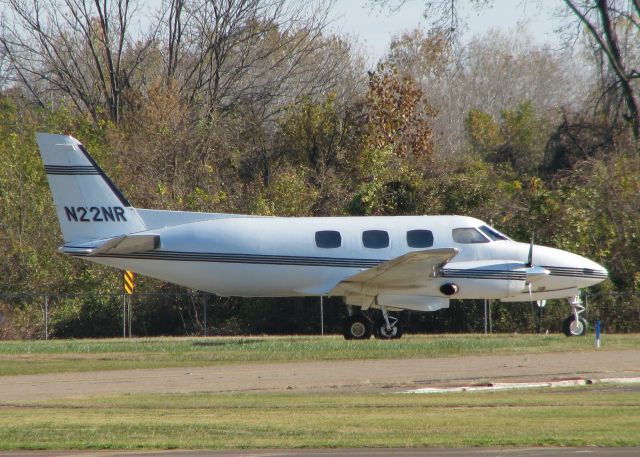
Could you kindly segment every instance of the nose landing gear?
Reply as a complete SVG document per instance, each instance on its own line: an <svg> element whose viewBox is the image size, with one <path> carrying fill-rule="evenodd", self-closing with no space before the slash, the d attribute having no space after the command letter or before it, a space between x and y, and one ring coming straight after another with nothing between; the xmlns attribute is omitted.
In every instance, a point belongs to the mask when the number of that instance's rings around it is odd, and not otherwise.
<svg viewBox="0 0 640 457"><path fill-rule="evenodd" d="M588 323L580 314L584 312L585 308L582 304L579 296L575 296L568 300L571 306L571 315L563 321L563 333L567 336L581 336L585 335L588 329Z"/></svg>
<svg viewBox="0 0 640 457"><path fill-rule="evenodd" d="M381 339L397 339L401 337L403 332L398 318L391 316L389 316L385 307L381 306L383 317L375 322L375 337Z"/></svg>
<svg viewBox="0 0 640 457"><path fill-rule="evenodd" d="M379 339L397 339L401 337L403 332L399 319L389 315L384 307L381 307L382 317L378 319L372 319L366 310L361 314L353 314L353 310L349 308L351 314L345 322L343 329L343 335L346 340L358 340L369 339L372 334Z"/></svg>

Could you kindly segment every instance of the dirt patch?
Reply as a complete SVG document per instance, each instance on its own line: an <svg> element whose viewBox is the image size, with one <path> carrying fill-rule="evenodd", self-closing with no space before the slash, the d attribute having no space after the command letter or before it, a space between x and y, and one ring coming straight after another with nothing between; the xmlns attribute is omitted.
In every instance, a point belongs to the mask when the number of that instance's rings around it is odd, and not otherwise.
<svg viewBox="0 0 640 457"><path fill-rule="evenodd" d="M387 390L436 386L468 385L493 381L537 381L576 378L596 379L614 377L640 377L640 349L637 350L576 352L536 354L473 356L392 360L369 360L236 364L206 367L127 370L0 377L0 403L23 402L70 397L82 397L114 394L163 393L282 391L358 391Z"/></svg>

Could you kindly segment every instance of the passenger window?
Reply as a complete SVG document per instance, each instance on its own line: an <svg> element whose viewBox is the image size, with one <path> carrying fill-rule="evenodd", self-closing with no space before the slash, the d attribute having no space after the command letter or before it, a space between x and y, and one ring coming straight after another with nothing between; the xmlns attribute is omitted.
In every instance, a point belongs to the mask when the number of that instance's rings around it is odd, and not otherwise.
<svg viewBox="0 0 640 457"><path fill-rule="evenodd" d="M389 245L389 236L386 231L376 230L369 230L363 232L362 237L363 245L368 248L376 249L387 248Z"/></svg>
<svg viewBox="0 0 640 457"><path fill-rule="evenodd" d="M433 246L433 233L429 230L409 230L406 235L407 243L409 247L416 248L424 248Z"/></svg>
<svg viewBox="0 0 640 457"><path fill-rule="evenodd" d="M327 230L325 231L317 231L315 234L315 238L316 246L320 248L337 248L341 246L341 236L340 232L336 231Z"/></svg>
<svg viewBox="0 0 640 457"><path fill-rule="evenodd" d="M475 228L457 228L452 230L453 239L455 242L463 244L485 243L490 241L484 236Z"/></svg>

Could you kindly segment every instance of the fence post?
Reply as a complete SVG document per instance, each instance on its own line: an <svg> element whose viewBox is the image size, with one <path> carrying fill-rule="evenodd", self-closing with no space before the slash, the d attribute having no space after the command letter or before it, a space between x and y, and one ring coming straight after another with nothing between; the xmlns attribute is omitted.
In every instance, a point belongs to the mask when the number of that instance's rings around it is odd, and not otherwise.
<svg viewBox="0 0 640 457"><path fill-rule="evenodd" d="M320 299L320 308L321 326L321 334L323 337L324 333L324 328L323 315L324 317L323 308L323 297L321 294Z"/></svg>
<svg viewBox="0 0 640 457"><path fill-rule="evenodd" d="M48 340L48 295L45 295L45 305L44 303L45 314L44 318L45 322L45 340Z"/></svg>
<svg viewBox="0 0 640 457"><path fill-rule="evenodd" d="M204 335L206 338L207 334L207 293L203 291L202 296L203 311L204 329Z"/></svg>
<svg viewBox="0 0 640 457"><path fill-rule="evenodd" d="M126 338L126 322L127 318L126 307L126 294L124 291L123 293L123 338Z"/></svg>
<svg viewBox="0 0 640 457"><path fill-rule="evenodd" d="M487 299L484 299L484 334L487 334L488 332L488 306Z"/></svg>
<svg viewBox="0 0 640 457"><path fill-rule="evenodd" d="M488 304L488 313L489 329L489 333L492 334L492 318L491 309L492 299L489 299Z"/></svg>

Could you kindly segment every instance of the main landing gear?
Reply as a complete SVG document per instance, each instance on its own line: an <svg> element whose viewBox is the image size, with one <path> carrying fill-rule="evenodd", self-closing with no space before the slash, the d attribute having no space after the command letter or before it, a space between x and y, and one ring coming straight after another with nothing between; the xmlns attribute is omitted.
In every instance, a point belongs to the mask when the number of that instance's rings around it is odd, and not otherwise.
<svg viewBox="0 0 640 457"><path fill-rule="evenodd" d="M344 338L348 340L357 339L369 339L372 334L379 339L397 339L401 337L403 332L399 319L389 315L386 309L382 308L382 317L375 319L371 318L369 313L352 314L346 321L343 330Z"/></svg>
<svg viewBox="0 0 640 457"><path fill-rule="evenodd" d="M566 336L581 336L585 335L588 329L588 323L580 314L584 312L585 308L582 304L579 296L575 296L568 300L571 306L571 315L563 321L563 331Z"/></svg>

